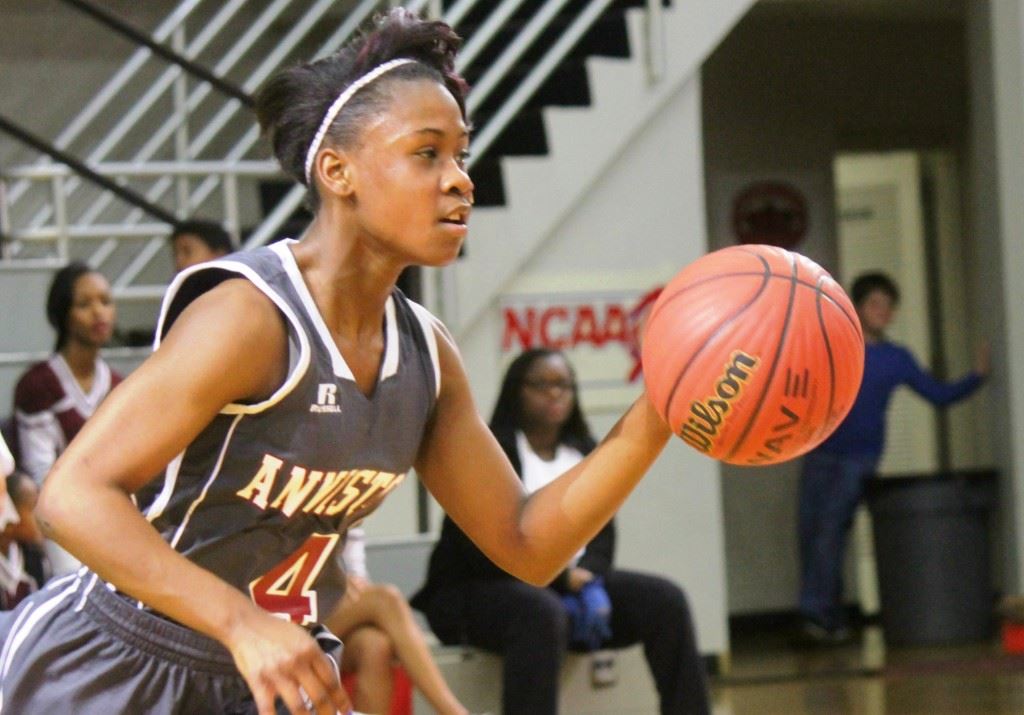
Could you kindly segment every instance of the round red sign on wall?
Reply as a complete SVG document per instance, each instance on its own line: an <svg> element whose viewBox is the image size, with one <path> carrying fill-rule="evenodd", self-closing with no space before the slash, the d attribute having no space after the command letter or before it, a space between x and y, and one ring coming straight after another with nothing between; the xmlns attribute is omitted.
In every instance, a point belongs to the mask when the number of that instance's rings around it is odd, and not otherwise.
<svg viewBox="0 0 1024 715"><path fill-rule="evenodd" d="M733 230L738 242L746 244L766 244L791 249L800 243L806 235L808 227L807 200L794 186L780 182L757 182L746 187L737 195L733 203Z"/></svg>

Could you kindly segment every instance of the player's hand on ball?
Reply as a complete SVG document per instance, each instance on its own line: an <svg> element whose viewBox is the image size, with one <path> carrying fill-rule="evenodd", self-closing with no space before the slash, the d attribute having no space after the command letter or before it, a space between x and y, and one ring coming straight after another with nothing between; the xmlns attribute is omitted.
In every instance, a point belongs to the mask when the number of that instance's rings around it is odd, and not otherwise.
<svg viewBox="0 0 1024 715"><path fill-rule="evenodd" d="M772 246L743 245L724 248L699 258L679 272L661 292L646 319L641 351L645 388L650 403L683 441L706 456L734 464L753 466L778 463L805 453L825 440L843 420L858 395L864 364L864 337L850 298L823 268L804 256Z"/></svg>
<svg viewBox="0 0 1024 715"><path fill-rule="evenodd" d="M351 712L351 703L329 658L306 631L293 623L275 617L255 607L235 627L226 643L240 672L252 691L259 715L275 715L275 698L279 696L293 715L304 715L311 712L321 715L333 715Z"/></svg>

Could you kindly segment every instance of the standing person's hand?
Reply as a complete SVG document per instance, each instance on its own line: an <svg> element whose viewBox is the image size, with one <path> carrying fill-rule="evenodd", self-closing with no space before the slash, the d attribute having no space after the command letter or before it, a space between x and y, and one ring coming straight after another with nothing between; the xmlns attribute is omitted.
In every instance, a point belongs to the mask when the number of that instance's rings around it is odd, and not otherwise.
<svg viewBox="0 0 1024 715"><path fill-rule="evenodd" d="M982 377L987 377L990 371L991 365L991 347L989 342L986 340L980 343L976 349L974 365L974 371Z"/></svg>
<svg viewBox="0 0 1024 715"><path fill-rule="evenodd" d="M241 674L251 689L259 715L275 715L275 698L280 697L293 715L305 715L311 712L321 715L349 714L351 710L351 702L340 682L335 668L313 638L303 628L254 607L235 625L225 642Z"/></svg>

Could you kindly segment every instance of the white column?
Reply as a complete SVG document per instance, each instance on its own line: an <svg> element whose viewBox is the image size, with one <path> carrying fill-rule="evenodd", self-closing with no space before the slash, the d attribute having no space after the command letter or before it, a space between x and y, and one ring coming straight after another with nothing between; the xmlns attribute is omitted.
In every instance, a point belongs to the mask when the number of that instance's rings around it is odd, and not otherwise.
<svg viewBox="0 0 1024 715"><path fill-rule="evenodd" d="M1019 357L1024 354L1024 235L1024 201L1020 200L1024 179L1024 2L1020 0L991 0L989 7L990 18L992 125L994 140L994 177L997 205L989 215L996 223L996 240L989 244L1001 268L1003 313L1002 330L995 335L995 367L990 394L995 411L993 425L1002 438L996 452L1002 474L1002 513L1004 545L1006 551L1004 587L1020 592L1024 586L1024 364Z"/></svg>

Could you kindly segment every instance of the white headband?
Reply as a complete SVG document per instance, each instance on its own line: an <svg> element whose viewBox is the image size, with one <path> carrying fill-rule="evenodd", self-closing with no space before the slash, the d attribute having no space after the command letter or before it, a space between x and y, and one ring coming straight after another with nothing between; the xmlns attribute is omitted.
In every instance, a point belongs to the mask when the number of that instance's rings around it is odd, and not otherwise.
<svg viewBox="0 0 1024 715"><path fill-rule="evenodd" d="M312 169L315 157L329 128L345 104L362 88L389 71L398 67L416 61L409 58L398 58L384 63L378 66L353 82L341 93L328 109L308 149L305 164L305 176L308 186L312 186Z"/></svg>

